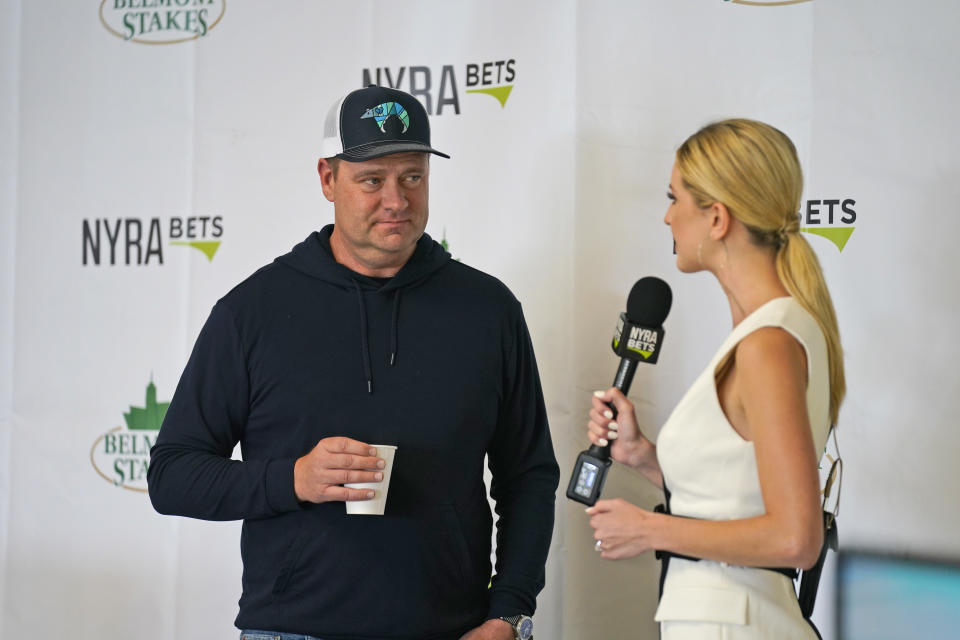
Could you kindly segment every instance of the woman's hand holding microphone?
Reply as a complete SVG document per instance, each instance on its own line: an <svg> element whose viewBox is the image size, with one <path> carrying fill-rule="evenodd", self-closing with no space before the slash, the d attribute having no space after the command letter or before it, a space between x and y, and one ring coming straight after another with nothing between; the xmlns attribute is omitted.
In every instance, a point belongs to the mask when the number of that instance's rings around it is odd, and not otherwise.
<svg viewBox="0 0 960 640"><path fill-rule="evenodd" d="M662 477L656 457L656 446L641 433L636 420L634 406L619 389L614 387L604 391L597 391L593 394L587 429L588 437L591 443L600 446L610 445L610 454L614 460L638 470L656 485L662 487ZM618 498L611 500L601 500L585 511L590 517L590 524L594 531L595 547L605 559L618 559L636 556L651 549L647 533L649 519L658 516ZM611 403L616 410L615 417L607 403Z"/></svg>
<svg viewBox="0 0 960 640"><path fill-rule="evenodd" d="M656 462L655 446L641 433L637 424L633 405L618 388L613 387L605 391L594 391L587 429L590 442L600 446L611 444L611 457L616 461L641 471L652 466L656 467L659 474L659 468ZM617 413L616 418L607 403L613 404Z"/></svg>

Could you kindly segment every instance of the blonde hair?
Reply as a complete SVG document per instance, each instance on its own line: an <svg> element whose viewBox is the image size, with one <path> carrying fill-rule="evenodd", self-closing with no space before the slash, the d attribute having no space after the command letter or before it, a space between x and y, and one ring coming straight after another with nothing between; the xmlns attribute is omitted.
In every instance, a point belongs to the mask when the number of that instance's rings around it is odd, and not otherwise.
<svg viewBox="0 0 960 640"><path fill-rule="evenodd" d="M817 257L800 231L799 213L803 186L802 172L794 145L786 135L770 125L748 119L731 119L710 124L688 138L676 152L676 166L685 186L699 207L705 208L716 202L722 202L733 217L745 225L755 243L776 248L776 267L779 278L789 292L817 321L826 339L829 363L831 423L835 425L846 388L841 344L835 310Z"/></svg>

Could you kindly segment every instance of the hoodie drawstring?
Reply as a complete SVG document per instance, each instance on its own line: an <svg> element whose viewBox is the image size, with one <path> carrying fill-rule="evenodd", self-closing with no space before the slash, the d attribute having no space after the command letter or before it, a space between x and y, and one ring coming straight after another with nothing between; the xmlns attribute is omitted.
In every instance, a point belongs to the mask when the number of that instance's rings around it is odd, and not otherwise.
<svg viewBox="0 0 960 640"><path fill-rule="evenodd" d="M352 280L357 293L360 312L361 345L361 349L364 367L367 383L368 394L372 394L372 370L370 361L367 322L365 305L362 292L359 284L356 280Z"/></svg>
<svg viewBox="0 0 960 640"><path fill-rule="evenodd" d="M392 293L393 297L389 345L389 357L386 361L386 366L395 367L398 359L399 325L399 310L403 289L418 286L431 278L451 261L451 255L425 232L421 235L410 258L392 278L370 278L356 272L336 260L330 241L336 229L330 224L312 233L289 253L276 259L278 264L335 287L345 294L351 287L356 291L360 312L361 345L364 375L368 394L372 394L373 374L365 293L375 291L385 297L376 299L380 310L380 303L390 304L386 298ZM339 313L350 310L335 309L331 313Z"/></svg>
<svg viewBox="0 0 960 640"><path fill-rule="evenodd" d="M366 311L363 295L360 285L356 280L352 280L357 293L360 315L361 351L366 379L368 394L372 394L372 370L369 349L368 329ZM398 321L401 290L397 289L394 294L391 328L391 340L389 366L394 366L398 348Z"/></svg>
<svg viewBox="0 0 960 640"><path fill-rule="evenodd" d="M392 318L391 335L391 351L389 363L389 366L394 366L396 359L398 344L398 317L401 292L400 288L395 290Z"/></svg>

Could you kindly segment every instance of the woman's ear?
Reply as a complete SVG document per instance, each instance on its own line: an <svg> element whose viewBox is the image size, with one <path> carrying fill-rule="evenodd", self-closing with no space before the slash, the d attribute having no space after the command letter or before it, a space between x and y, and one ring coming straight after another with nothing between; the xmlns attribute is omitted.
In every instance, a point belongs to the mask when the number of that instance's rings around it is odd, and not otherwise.
<svg viewBox="0 0 960 640"><path fill-rule="evenodd" d="M733 218L727 208L722 202L713 202L707 210L710 222L710 230L709 234L712 239L718 241L723 240L729 233Z"/></svg>

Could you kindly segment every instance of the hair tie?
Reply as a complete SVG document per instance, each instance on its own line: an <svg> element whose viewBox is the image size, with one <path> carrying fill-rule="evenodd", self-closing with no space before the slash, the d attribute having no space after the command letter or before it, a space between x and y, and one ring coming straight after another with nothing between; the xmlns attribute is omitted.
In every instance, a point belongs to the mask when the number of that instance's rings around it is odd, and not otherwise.
<svg viewBox="0 0 960 640"><path fill-rule="evenodd" d="M800 232L799 220L795 219L785 224L775 232L775 236L778 247L785 245L792 234L795 234Z"/></svg>

